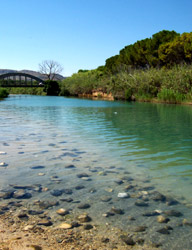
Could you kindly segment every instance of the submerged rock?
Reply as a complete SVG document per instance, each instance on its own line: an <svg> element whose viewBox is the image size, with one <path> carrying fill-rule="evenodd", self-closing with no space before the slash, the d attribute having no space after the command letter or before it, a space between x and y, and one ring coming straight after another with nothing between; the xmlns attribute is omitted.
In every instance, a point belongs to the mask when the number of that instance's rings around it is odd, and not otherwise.
<svg viewBox="0 0 192 250"><path fill-rule="evenodd" d="M103 196L99 199L104 202L109 202L112 198L109 196Z"/></svg>
<svg viewBox="0 0 192 250"><path fill-rule="evenodd" d="M44 169L46 167L44 166L34 166L29 168L33 169Z"/></svg>
<svg viewBox="0 0 192 250"><path fill-rule="evenodd" d="M136 243L131 236L129 236L121 235L120 237L122 241L128 245L131 245L132 246L136 244Z"/></svg>
<svg viewBox="0 0 192 250"><path fill-rule="evenodd" d="M63 194L63 190L54 190L50 192L51 194L52 195L57 197L62 195Z"/></svg>
<svg viewBox="0 0 192 250"><path fill-rule="evenodd" d="M94 227L90 224L86 224L85 226L84 224L84 230L89 230L93 228Z"/></svg>
<svg viewBox="0 0 192 250"><path fill-rule="evenodd" d="M32 194L28 192L25 192L27 191L20 189L22 190L18 190L14 192L13 197L13 198L18 199L28 199L32 197Z"/></svg>
<svg viewBox="0 0 192 250"><path fill-rule="evenodd" d="M65 209L61 208L57 210L56 213L62 216L69 214L69 211Z"/></svg>
<svg viewBox="0 0 192 250"><path fill-rule="evenodd" d="M57 228L64 229L71 229L72 227L72 225L68 223L62 222L64 223L62 223L58 226L57 227Z"/></svg>
<svg viewBox="0 0 192 250"><path fill-rule="evenodd" d="M78 208L81 209L87 209L91 207L90 204L84 203L86 204L82 204L78 205Z"/></svg>
<svg viewBox="0 0 192 250"><path fill-rule="evenodd" d="M90 218L87 214L84 214L80 215L76 218L82 223L90 222L92 220L91 217Z"/></svg>
<svg viewBox="0 0 192 250"><path fill-rule="evenodd" d="M131 196L127 193L118 193L118 198L129 198Z"/></svg>
<svg viewBox="0 0 192 250"><path fill-rule="evenodd" d="M85 186L83 185L79 185L75 187L76 190L80 190L85 188Z"/></svg>
<svg viewBox="0 0 192 250"><path fill-rule="evenodd" d="M157 222L162 223L166 223L170 221L170 219L161 215L157 217Z"/></svg>
<svg viewBox="0 0 192 250"><path fill-rule="evenodd" d="M138 226L136 227L135 227L133 231L136 232L143 232L148 228L145 226Z"/></svg>
<svg viewBox="0 0 192 250"><path fill-rule="evenodd" d="M86 173L79 173L81 174L77 174L78 179L79 178L88 177L90 176Z"/></svg>
<svg viewBox="0 0 192 250"><path fill-rule="evenodd" d="M167 210L169 211L165 211L164 214L168 215L166 216L170 216L179 217L184 215L180 212L175 210Z"/></svg>
<svg viewBox="0 0 192 250"><path fill-rule="evenodd" d="M120 215L124 214L124 211L123 210L118 208L112 207L111 212L116 214L120 214Z"/></svg>
<svg viewBox="0 0 192 250"><path fill-rule="evenodd" d="M7 167L9 165L7 163L3 162L1 162L0 165L0 167Z"/></svg>
<svg viewBox="0 0 192 250"><path fill-rule="evenodd" d="M148 206L148 203L141 200L137 200L135 203L136 206L140 206L144 207Z"/></svg>
<svg viewBox="0 0 192 250"><path fill-rule="evenodd" d="M50 226L53 224L50 220L46 219L44 219L40 220L37 224L37 225Z"/></svg>

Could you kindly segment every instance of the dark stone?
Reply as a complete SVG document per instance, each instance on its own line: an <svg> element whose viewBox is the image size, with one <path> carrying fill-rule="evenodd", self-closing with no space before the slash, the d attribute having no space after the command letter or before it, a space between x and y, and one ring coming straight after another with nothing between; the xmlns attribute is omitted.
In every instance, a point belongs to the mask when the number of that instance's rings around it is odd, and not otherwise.
<svg viewBox="0 0 192 250"><path fill-rule="evenodd" d="M62 195L63 194L63 190L54 190L50 192L51 194L52 195L57 197Z"/></svg>
<svg viewBox="0 0 192 250"><path fill-rule="evenodd" d="M140 245L143 245L145 240L142 238L138 238L137 240L136 238L136 243Z"/></svg>
<svg viewBox="0 0 192 250"><path fill-rule="evenodd" d="M90 205L85 203L86 204L82 204L78 205L78 208L81 209L86 209L90 208Z"/></svg>
<svg viewBox="0 0 192 250"><path fill-rule="evenodd" d="M165 196L162 194L158 192L154 192L152 198L154 201L158 201L165 202L166 200L166 196Z"/></svg>
<svg viewBox="0 0 192 250"><path fill-rule="evenodd" d="M170 210L163 212L168 216L170 216L179 217L184 215L180 212L175 210Z"/></svg>
<svg viewBox="0 0 192 250"><path fill-rule="evenodd" d="M180 203L176 200L172 198L168 198L170 197L166 198L166 205L171 206L179 204Z"/></svg>
<svg viewBox="0 0 192 250"><path fill-rule="evenodd" d="M155 211L151 211L153 212L146 212L141 215L149 217L151 216L155 216L159 215L159 213Z"/></svg>
<svg viewBox="0 0 192 250"><path fill-rule="evenodd" d="M80 190L85 188L85 186L81 185L79 185L75 187L76 190Z"/></svg>
<svg viewBox="0 0 192 250"><path fill-rule="evenodd" d="M69 165L64 167L67 169L72 169L77 168L73 165Z"/></svg>
<svg viewBox="0 0 192 250"><path fill-rule="evenodd" d="M108 211L110 212L108 212L102 215L105 217L108 217L116 215L115 214L115 213Z"/></svg>
<svg viewBox="0 0 192 250"><path fill-rule="evenodd" d="M29 168L33 169L42 169L46 167L44 166L34 166Z"/></svg>
<svg viewBox="0 0 192 250"><path fill-rule="evenodd" d="M88 177L90 176L86 173L81 173L76 176L79 178Z"/></svg>
<svg viewBox="0 0 192 250"><path fill-rule="evenodd" d="M122 235L120 237L122 241L128 245L132 245L132 246L136 244L136 242L131 238L133 237Z"/></svg>
<svg viewBox="0 0 192 250"><path fill-rule="evenodd" d="M165 234L170 234L169 230L165 228L160 228L162 229L157 230L158 233Z"/></svg>
<svg viewBox="0 0 192 250"><path fill-rule="evenodd" d="M117 209L119 208L112 207L111 212L116 214L120 214L120 215L124 214L124 211L121 209Z"/></svg>
<svg viewBox="0 0 192 250"><path fill-rule="evenodd" d="M84 224L84 229L87 230L89 230L93 228L94 227L90 224L86 224L85 226Z"/></svg>
<svg viewBox="0 0 192 250"><path fill-rule="evenodd" d="M141 200L137 200L135 203L136 207L137 206L145 207L148 206L148 203Z"/></svg>
<svg viewBox="0 0 192 250"><path fill-rule="evenodd" d="M133 229L135 230L132 231L137 232L144 232L145 231L147 227L145 226L139 226Z"/></svg>
<svg viewBox="0 0 192 250"><path fill-rule="evenodd" d="M59 205L59 202L55 201L57 202L51 201L53 202L45 201L42 201L38 202L39 207L42 209L49 209L47 208L55 206Z"/></svg>
<svg viewBox="0 0 192 250"><path fill-rule="evenodd" d="M123 184L123 181L121 180L115 180L114 182L119 185Z"/></svg>
<svg viewBox="0 0 192 250"><path fill-rule="evenodd" d="M24 218L28 218L28 215L24 212L22 212L18 214L18 218L21 218L19 219Z"/></svg>
<svg viewBox="0 0 192 250"><path fill-rule="evenodd" d="M109 238L104 238L104 236L101 240L102 243L108 243L110 241Z"/></svg>
<svg viewBox="0 0 192 250"><path fill-rule="evenodd" d="M71 223L72 227L78 227L82 225L78 223L79 222L74 221Z"/></svg>
<svg viewBox="0 0 192 250"><path fill-rule="evenodd" d="M73 193L72 189L63 189L62 192L68 195L72 194Z"/></svg>
<svg viewBox="0 0 192 250"><path fill-rule="evenodd" d="M110 201L112 198L109 196L102 196L100 199L101 201L106 202Z"/></svg>
<svg viewBox="0 0 192 250"><path fill-rule="evenodd" d="M126 190L126 191L134 188L134 186L130 184L131 185L127 185L124 190Z"/></svg>
<svg viewBox="0 0 192 250"><path fill-rule="evenodd" d="M65 202L69 202L69 203L73 201L73 199L71 198L61 198L60 200Z"/></svg>
<svg viewBox="0 0 192 250"><path fill-rule="evenodd" d="M28 199L32 197L32 194L27 192L24 190L18 190L14 192L13 197L13 198L18 199Z"/></svg>
<svg viewBox="0 0 192 250"><path fill-rule="evenodd" d="M18 152L18 154L24 154L26 152Z"/></svg>
<svg viewBox="0 0 192 250"><path fill-rule="evenodd" d="M0 198L7 199L9 199L13 197L14 191L15 190L6 190L8 191L4 191L0 192Z"/></svg>
<svg viewBox="0 0 192 250"><path fill-rule="evenodd" d="M44 211L30 210L28 210L28 214L31 215L39 215L44 213Z"/></svg>

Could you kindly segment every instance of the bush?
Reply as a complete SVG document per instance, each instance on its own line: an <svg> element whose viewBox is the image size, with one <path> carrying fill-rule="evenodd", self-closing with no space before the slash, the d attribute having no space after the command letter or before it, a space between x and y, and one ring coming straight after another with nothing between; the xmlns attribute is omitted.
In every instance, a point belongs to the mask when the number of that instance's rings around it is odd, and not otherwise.
<svg viewBox="0 0 192 250"><path fill-rule="evenodd" d="M0 88L0 98L4 98L8 97L9 93L6 89L2 88Z"/></svg>
<svg viewBox="0 0 192 250"><path fill-rule="evenodd" d="M158 94L158 99L159 99L166 102L173 103L181 103L185 98L185 96L177 91L170 89L162 89Z"/></svg>
<svg viewBox="0 0 192 250"><path fill-rule="evenodd" d="M47 81L45 82L44 93L45 91L47 95L50 96L58 96L60 92L60 87L57 81L53 81L49 80L51 81Z"/></svg>

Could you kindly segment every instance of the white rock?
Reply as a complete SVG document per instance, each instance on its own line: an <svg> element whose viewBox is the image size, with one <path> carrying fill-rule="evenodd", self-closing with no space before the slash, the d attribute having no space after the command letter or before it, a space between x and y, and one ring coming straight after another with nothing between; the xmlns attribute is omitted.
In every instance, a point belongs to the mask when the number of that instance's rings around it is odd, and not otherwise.
<svg viewBox="0 0 192 250"><path fill-rule="evenodd" d="M67 223L63 223L61 224L56 228L64 229L68 229L72 228L72 225Z"/></svg>
<svg viewBox="0 0 192 250"><path fill-rule="evenodd" d="M128 198L130 196L126 193L118 193L118 198Z"/></svg>
<svg viewBox="0 0 192 250"><path fill-rule="evenodd" d="M0 151L0 155L6 155L8 153Z"/></svg>
<svg viewBox="0 0 192 250"><path fill-rule="evenodd" d="M38 176L44 176L46 174L44 173L38 173Z"/></svg>
<svg viewBox="0 0 192 250"><path fill-rule="evenodd" d="M2 162L1 161L0 166L5 167L9 165L4 162Z"/></svg>

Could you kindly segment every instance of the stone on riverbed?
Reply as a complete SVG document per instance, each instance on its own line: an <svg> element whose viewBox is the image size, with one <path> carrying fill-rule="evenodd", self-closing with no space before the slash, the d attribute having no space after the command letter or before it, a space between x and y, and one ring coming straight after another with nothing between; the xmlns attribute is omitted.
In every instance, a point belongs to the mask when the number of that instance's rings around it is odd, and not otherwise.
<svg viewBox="0 0 192 250"><path fill-rule="evenodd" d="M120 214L120 215L124 214L124 211L123 210L118 208L112 207L111 212L116 214Z"/></svg>
<svg viewBox="0 0 192 250"><path fill-rule="evenodd" d="M52 222L50 220L46 219L44 219L40 220L37 224L37 225L50 226L52 225Z"/></svg>
<svg viewBox="0 0 192 250"><path fill-rule="evenodd" d="M13 195L13 198L18 199L28 199L32 197L32 194L28 192L27 192L24 190L20 189L20 190L15 191Z"/></svg>
<svg viewBox="0 0 192 250"><path fill-rule="evenodd" d="M82 223L90 222L92 220L91 217L90 218L87 214L84 214L80 215L76 218Z"/></svg>
<svg viewBox="0 0 192 250"><path fill-rule="evenodd" d="M56 213L62 216L69 214L69 211L65 209L61 208L57 210Z"/></svg>
<svg viewBox="0 0 192 250"><path fill-rule="evenodd" d="M145 226L138 226L136 227L135 227L133 231L136 232L143 232L148 228Z"/></svg>
<svg viewBox="0 0 192 250"><path fill-rule="evenodd" d="M166 223L170 221L170 219L165 217L161 215L157 217L157 222L162 223Z"/></svg>
<svg viewBox="0 0 192 250"><path fill-rule="evenodd" d="M175 210L170 210L163 212L168 216L170 216L179 217L184 215L180 212Z"/></svg>
<svg viewBox="0 0 192 250"><path fill-rule="evenodd" d="M57 197L62 195L63 194L63 190L54 190L50 192L51 194L52 195Z"/></svg>
<svg viewBox="0 0 192 250"><path fill-rule="evenodd" d="M7 199L13 198L12 197L14 193L14 190L10 189L12 190L8 190L4 191L5 190L1 191L0 192L0 198Z"/></svg>
<svg viewBox="0 0 192 250"><path fill-rule="evenodd" d="M103 196L99 199L104 202L109 202L112 198L109 196Z"/></svg>
<svg viewBox="0 0 192 250"><path fill-rule="evenodd" d="M78 205L78 208L81 209L86 209L90 208L90 204L84 203L86 204L82 204Z"/></svg>
<svg viewBox="0 0 192 250"><path fill-rule="evenodd" d="M135 203L136 207L137 206L145 207L148 206L148 203L141 200L137 200Z"/></svg>
<svg viewBox="0 0 192 250"><path fill-rule="evenodd" d="M122 241L128 245L131 245L132 246L136 244L136 243L131 236L121 235L120 237Z"/></svg>
<svg viewBox="0 0 192 250"><path fill-rule="evenodd" d="M44 166L34 166L29 168L33 169L42 169L46 167Z"/></svg>
<svg viewBox="0 0 192 250"><path fill-rule="evenodd" d="M93 228L94 227L90 224L86 224L86 226L85 224L83 228L85 229L83 230L89 230Z"/></svg>
<svg viewBox="0 0 192 250"><path fill-rule="evenodd" d="M6 155L8 153L1 151L0 150L0 155Z"/></svg>
<svg viewBox="0 0 192 250"><path fill-rule="evenodd" d="M125 193L118 193L118 198L129 198L131 196L129 194L124 192Z"/></svg>
<svg viewBox="0 0 192 250"><path fill-rule="evenodd" d="M0 165L0 167L7 167L9 165L7 163L3 162L1 162Z"/></svg>
<svg viewBox="0 0 192 250"><path fill-rule="evenodd" d="M79 178L88 177L90 176L86 173L79 173L81 174L77 174L78 179Z"/></svg>
<svg viewBox="0 0 192 250"><path fill-rule="evenodd" d="M66 222L62 223L58 226L57 227L57 228L62 229L71 229L72 227L72 225L68 223L64 223Z"/></svg>

